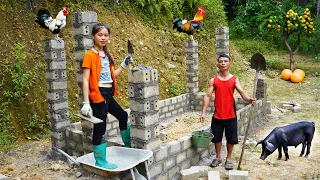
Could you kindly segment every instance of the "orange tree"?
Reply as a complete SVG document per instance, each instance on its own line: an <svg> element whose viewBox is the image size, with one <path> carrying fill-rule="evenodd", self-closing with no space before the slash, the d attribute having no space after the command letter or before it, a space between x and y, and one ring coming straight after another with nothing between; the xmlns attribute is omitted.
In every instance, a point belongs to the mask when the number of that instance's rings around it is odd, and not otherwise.
<svg viewBox="0 0 320 180"><path fill-rule="evenodd" d="M290 57L290 69L294 72L294 54L298 52L301 42L301 36L304 35L310 36L315 32L316 28L311 15L309 8L304 8L296 6L286 11L281 10L279 11L274 11L274 15L270 15L266 20L266 21L262 23L262 28L266 28L269 32L274 31L282 33L284 43L289 53ZM295 50L292 49L288 42L289 36L297 35L296 41Z"/></svg>

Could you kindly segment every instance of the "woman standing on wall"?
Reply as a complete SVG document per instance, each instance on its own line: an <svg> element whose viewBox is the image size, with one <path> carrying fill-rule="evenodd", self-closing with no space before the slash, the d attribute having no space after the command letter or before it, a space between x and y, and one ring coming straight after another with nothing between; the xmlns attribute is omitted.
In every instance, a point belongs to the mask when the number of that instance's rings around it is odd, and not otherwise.
<svg viewBox="0 0 320 180"><path fill-rule="evenodd" d="M107 114L110 113L119 120L120 134L126 148L131 146L130 133L130 126L127 125L128 115L115 100L113 96L118 94L116 87L116 79L121 73L133 60L131 55L126 56L118 69L114 70L114 59L107 50L106 45L109 41L110 30L106 24L102 23L96 23L92 29L92 36L94 43L93 48L87 51L83 58L83 62L82 66L83 72L83 95L84 99L83 106L80 113L86 116L94 116L104 121L103 123L95 124L93 132L93 141L92 139L94 155L96 162L96 166L102 167L108 169L113 169L118 168L116 164L111 163L106 160L106 142L102 142L102 137L105 133L106 127L106 122Z"/></svg>

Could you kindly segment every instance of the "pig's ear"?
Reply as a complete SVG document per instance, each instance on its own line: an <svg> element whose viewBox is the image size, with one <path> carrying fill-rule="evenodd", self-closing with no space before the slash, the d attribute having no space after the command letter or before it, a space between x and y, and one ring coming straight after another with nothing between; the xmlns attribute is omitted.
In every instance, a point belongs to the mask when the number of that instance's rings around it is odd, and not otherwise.
<svg viewBox="0 0 320 180"><path fill-rule="evenodd" d="M261 141L257 142L256 146L254 147L256 147L263 142L263 140L259 140Z"/></svg>
<svg viewBox="0 0 320 180"><path fill-rule="evenodd" d="M276 148L275 147L271 142L270 144L267 140L266 142L266 149L270 151L270 152L274 152Z"/></svg>

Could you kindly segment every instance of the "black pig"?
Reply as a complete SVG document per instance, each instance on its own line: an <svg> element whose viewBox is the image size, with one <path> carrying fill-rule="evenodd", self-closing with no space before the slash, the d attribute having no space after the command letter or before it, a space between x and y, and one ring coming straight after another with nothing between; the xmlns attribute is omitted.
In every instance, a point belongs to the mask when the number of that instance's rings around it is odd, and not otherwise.
<svg viewBox="0 0 320 180"><path fill-rule="evenodd" d="M289 160L288 150L288 146L293 146L297 147L298 145L302 143L302 150L299 157L303 156L303 155L305 151L305 147L307 146L307 150L305 156L306 157L308 156L310 152L311 142L312 141L315 129L315 125L314 122L301 121L296 123L285 126L279 127L274 128L271 132L265 139L258 142L256 146L259 144L262 144L262 153L260 159L264 160L265 158L271 154L278 148L279 155L278 156L278 160L280 160L282 156L282 152L281 148L282 146L286 157L285 161Z"/></svg>

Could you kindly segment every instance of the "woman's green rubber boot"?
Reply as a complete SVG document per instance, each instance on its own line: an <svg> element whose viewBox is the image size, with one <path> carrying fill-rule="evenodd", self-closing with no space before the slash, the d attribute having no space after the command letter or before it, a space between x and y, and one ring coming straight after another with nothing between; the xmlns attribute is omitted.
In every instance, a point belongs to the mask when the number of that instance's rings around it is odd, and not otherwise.
<svg viewBox="0 0 320 180"><path fill-rule="evenodd" d="M117 165L109 162L106 159L106 143L103 143L99 145L93 145L93 147L94 157L96 161L95 165L106 169L116 169L117 167Z"/></svg>
<svg viewBox="0 0 320 180"><path fill-rule="evenodd" d="M128 125L126 130L121 130L120 133L122 139L124 143L124 146L130 148L131 146L131 140L130 129L130 125Z"/></svg>

